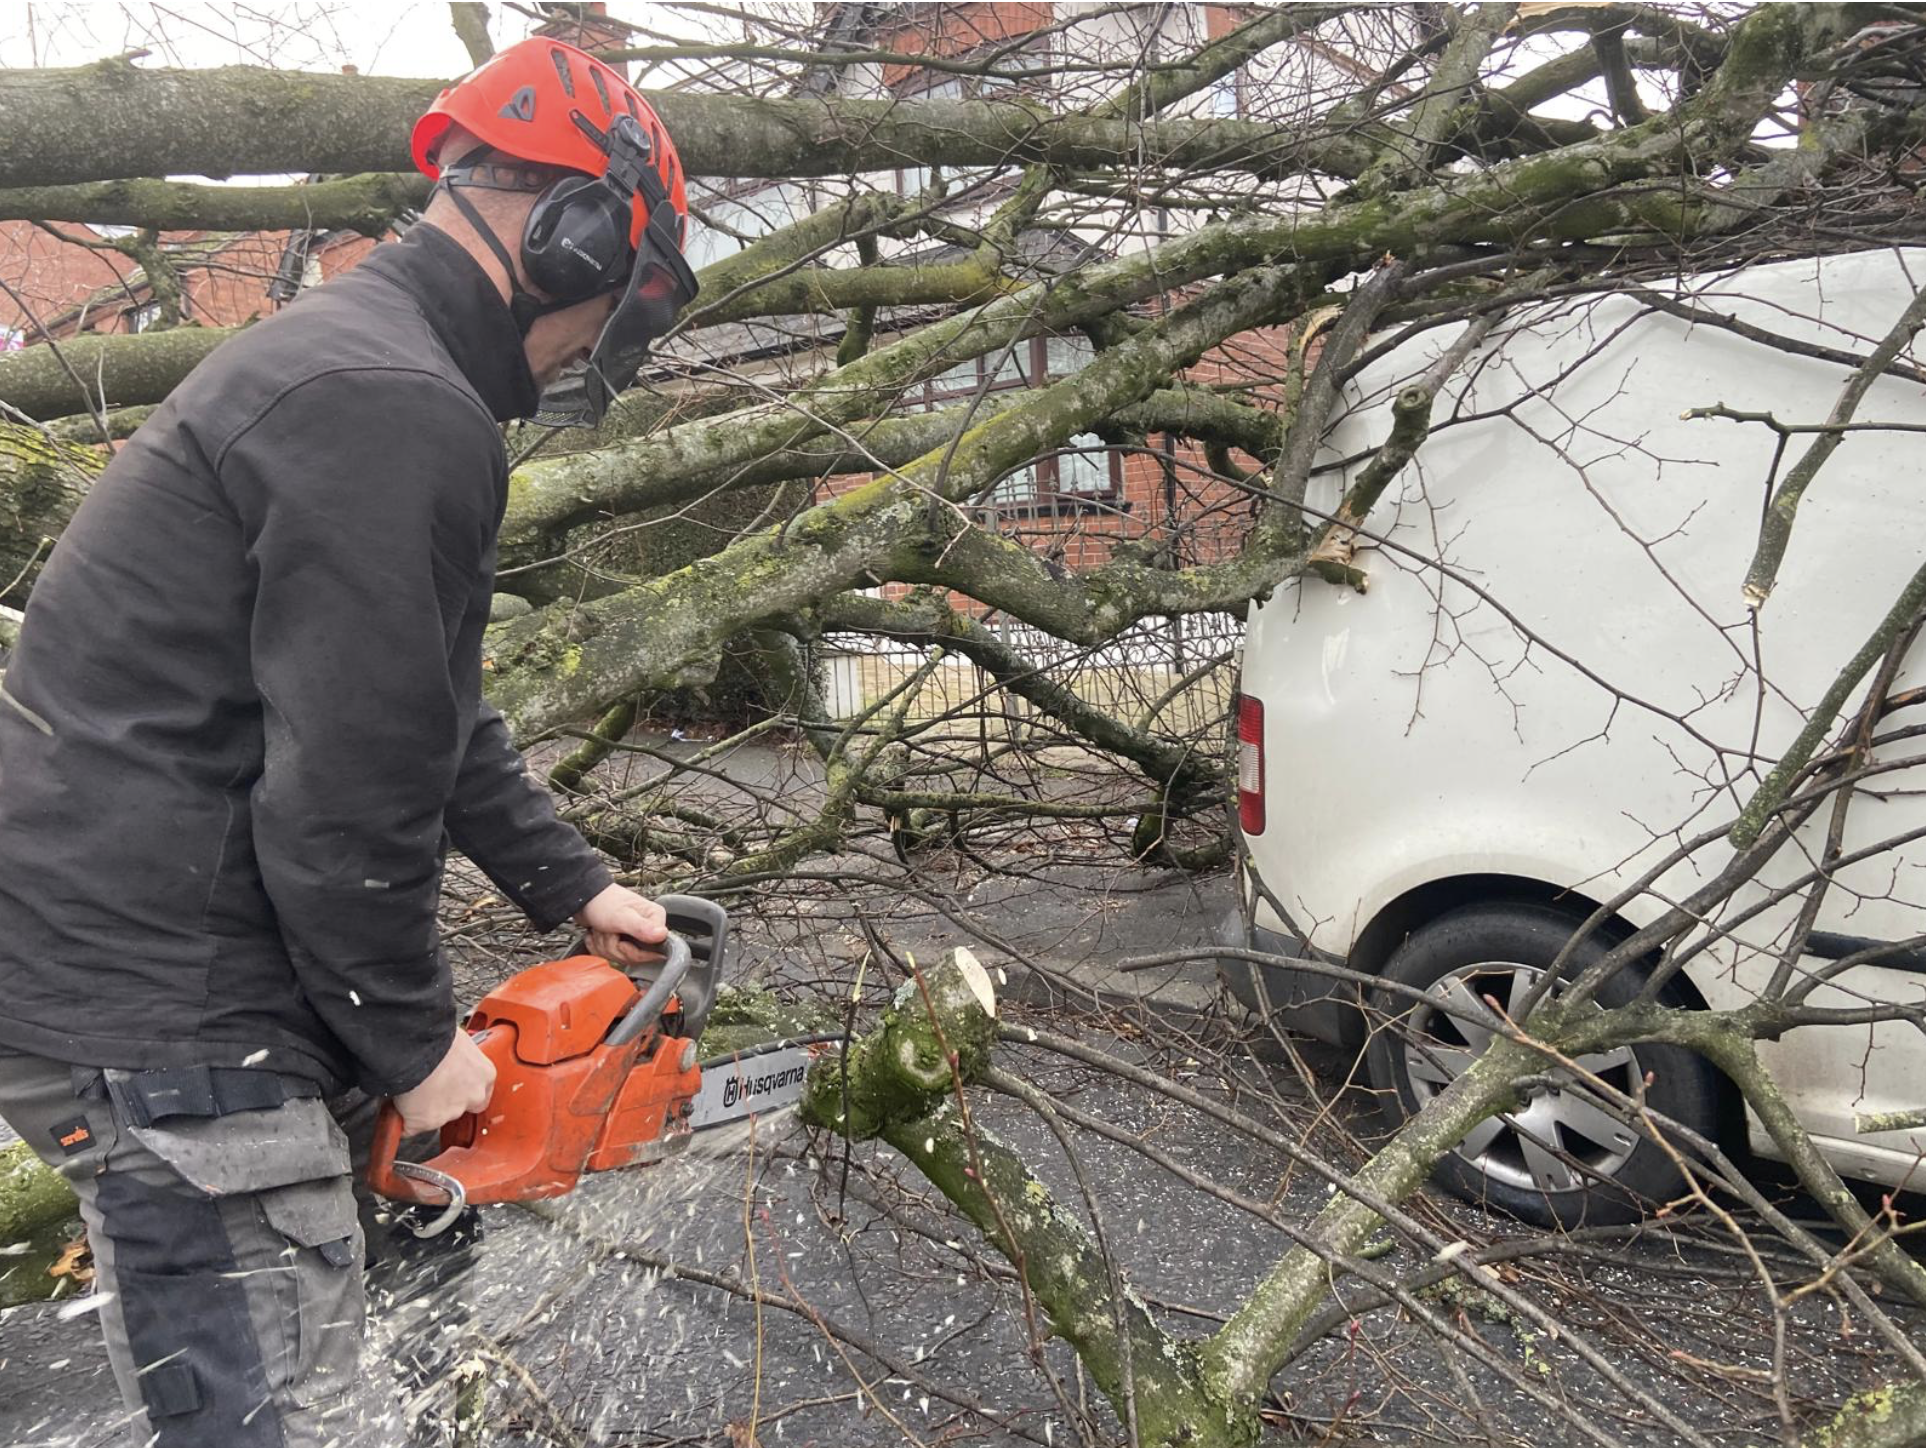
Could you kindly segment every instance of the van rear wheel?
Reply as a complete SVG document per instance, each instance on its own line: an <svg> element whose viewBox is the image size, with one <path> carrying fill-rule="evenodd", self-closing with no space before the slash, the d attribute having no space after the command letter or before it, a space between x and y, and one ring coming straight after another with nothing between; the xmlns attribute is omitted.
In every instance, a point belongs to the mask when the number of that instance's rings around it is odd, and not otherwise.
<svg viewBox="0 0 1926 1448"><path fill-rule="evenodd" d="M1367 1074L1393 1126L1414 1114L1480 1055L1500 1023L1485 1002L1488 996L1512 1015L1582 922L1565 912L1526 902L1487 902L1454 909L1412 932L1385 965L1384 979L1423 990L1456 1013L1391 992L1372 992L1374 1030L1366 1057ZM1628 1222L1678 1193L1684 1183L1665 1151L1627 1124L1575 1075L1560 1071L1552 1084L1533 1090L1520 1111L1484 1120L1436 1167L1433 1179L1456 1195L1542 1225L1563 1227ZM1627 1095L1649 1073L1646 1101L1652 1109L1710 1137L1718 1129L1721 1080L1714 1068L1688 1049L1645 1043L1579 1058L1582 1069ZM1630 1002L1643 982L1638 970L1621 971L1598 995L1604 1007ZM1603 957L1612 942L1593 938L1575 951L1574 972ZM1667 988L1660 1003L1683 1005Z"/></svg>

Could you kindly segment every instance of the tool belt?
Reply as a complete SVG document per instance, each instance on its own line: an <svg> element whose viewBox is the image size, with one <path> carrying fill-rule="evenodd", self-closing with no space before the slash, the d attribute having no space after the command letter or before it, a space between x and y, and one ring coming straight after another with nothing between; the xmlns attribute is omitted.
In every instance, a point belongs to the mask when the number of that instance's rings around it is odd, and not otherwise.
<svg viewBox="0 0 1926 1448"><path fill-rule="evenodd" d="M131 1125L144 1128L174 1117L218 1118L244 1111L274 1109L293 1099L321 1096L321 1088L315 1083L271 1071L246 1068L195 1066L128 1073L117 1071L106 1072L106 1088L124 1119Z"/></svg>

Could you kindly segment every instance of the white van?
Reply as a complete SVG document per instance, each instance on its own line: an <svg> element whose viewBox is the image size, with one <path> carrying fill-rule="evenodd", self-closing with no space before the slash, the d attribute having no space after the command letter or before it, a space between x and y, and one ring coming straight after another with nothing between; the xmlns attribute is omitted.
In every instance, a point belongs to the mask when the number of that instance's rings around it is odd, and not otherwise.
<svg viewBox="0 0 1926 1448"><path fill-rule="evenodd" d="M1865 395L1856 420L1916 429L1851 431L1807 492L1775 589L1754 618L1741 591L1770 487L1815 435L1781 437L1765 424L1681 415L1718 404L1797 425L1824 423L1852 369L1616 295L1567 300L1510 315L1442 391L1429 438L1367 522L1391 547L1361 547L1367 592L1309 577L1279 589L1250 619L1242 669L1243 806L1255 934L1236 923L1224 942L1337 963L1471 1002L1533 980L1596 905L1618 894L1683 838L1729 820L1926 557L1926 392L1910 352ZM1484 1123L1439 1170L1446 1186L1536 1220L1622 1217L1675 1180L1660 1154L1568 1085L1536 1095L1521 1114ZM1844 1174L1919 1187L1926 1130L1859 1134L1854 1115L1926 1106L1926 1031L1894 1025L1800 1028L1759 1048L1800 1117ZM1780 337L1863 358L1926 284L1926 248L1788 261L1656 284L1659 294ZM1408 1113L1463 1067L1484 1033L1419 1008L1428 1045L1367 1025L1399 1007L1281 964L1257 969L1226 957L1221 972L1248 1007L1286 1011L1289 1025L1366 1051L1370 1083ZM1836 876L1800 968L1926 934L1926 842L1870 858ZM1307 501L1329 511L1390 427L1390 398L1445 350L1457 331L1418 336L1358 373ZM1770 975L1801 903L1796 898L1751 920L1690 965L1673 998L1722 1009L1747 1003ZM1653 1104L1710 1132L1740 1130L1730 1085L1686 1052L1646 1045L1586 1063L1620 1085L1654 1071ZM1868 781L1847 813L1847 850L1926 826L1926 767ZM1926 1000L1926 951L1911 948L1851 969L1813 996L1813 1004ZM1730 857L1723 845L1671 871L1620 911L1620 934L1649 923ZM1823 809L1726 916L1822 855L1831 811ZM1895 688L1926 683L1926 643L1913 648ZM1879 753L1889 763L1926 750L1915 740ZM1773 1150L1753 1121L1751 1146Z"/></svg>

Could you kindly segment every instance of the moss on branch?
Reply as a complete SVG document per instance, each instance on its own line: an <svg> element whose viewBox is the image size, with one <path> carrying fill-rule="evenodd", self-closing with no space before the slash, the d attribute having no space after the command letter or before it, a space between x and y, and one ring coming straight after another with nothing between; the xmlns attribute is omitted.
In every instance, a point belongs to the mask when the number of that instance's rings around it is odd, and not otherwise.
<svg viewBox="0 0 1926 1448"><path fill-rule="evenodd" d="M770 617L804 610L865 581L911 576L928 561L934 526L951 527L955 513L928 507L930 498L967 499L1035 454L1060 446L1094 418L1145 398L1170 374L1229 336L1272 319L1296 292L1297 273L1289 267L1247 272L1220 284L1101 355L1073 379L1024 395L992 423L981 424L905 468L667 576L579 607L557 605L497 629L489 661L488 692L521 736L574 721L639 688L673 682L680 671L712 659L723 640ZM1026 552L1011 565L1032 570L1040 562ZM786 412L771 419L771 427L795 427ZM1099 616L1123 617L1119 607ZM1141 576L1155 571L1133 564Z"/></svg>
<svg viewBox="0 0 1926 1448"><path fill-rule="evenodd" d="M20 605L56 539L104 463L101 453L50 438L39 429L0 420L0 601Z"/></svg>
<svg viewBox="0 0 1926 1448"><path fill-rule="evenodd" d="M1926 1440L1926 1383L1913 1381L1886 1385L1858 1394L1848 1400L1830 1422L1801 1439L1801 1448L1914 1448Z"/></svg>
<svg viewBox="0 0 1926 1448"><path fill-rule="evenodd" d="M63 1178L42 1162L26 1143L16 1141L0 1150L0 1246L13 1248L0 1263L0 1309L51 1296L58 1283L48 1272L69 1243L80 1235L77 1200Z"/></svg>

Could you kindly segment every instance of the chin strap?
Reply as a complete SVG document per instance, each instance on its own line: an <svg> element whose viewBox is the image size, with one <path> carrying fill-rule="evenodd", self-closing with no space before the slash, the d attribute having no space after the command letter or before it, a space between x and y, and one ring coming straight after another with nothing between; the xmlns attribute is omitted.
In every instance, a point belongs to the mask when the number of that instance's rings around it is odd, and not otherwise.
<svg viewBox="0 0 1926 1448"><path fill-rule="evenodd" d="M536 320L542 316L576 304L570 301L540 299L522 287L516 264L505 245L469 199L462 194L464 182L452 174L444 174L440 187L500 261L507 275L511 291L509 306L512 318L521 336L525 339Z"/></svg>

